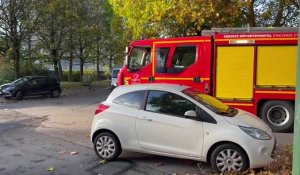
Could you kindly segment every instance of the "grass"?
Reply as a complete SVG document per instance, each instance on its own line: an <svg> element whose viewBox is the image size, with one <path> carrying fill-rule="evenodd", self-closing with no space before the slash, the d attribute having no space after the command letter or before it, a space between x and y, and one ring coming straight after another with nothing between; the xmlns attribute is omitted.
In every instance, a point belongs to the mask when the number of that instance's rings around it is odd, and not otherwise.
<svg viewBox="0 0 300 175"><path fill-rule="evenodd" d="M80 82L61 82L61 86L63 90L78 90L90 88L90 86L85 86ZM100 81L93 81L91 85L92 88L94 89L105 88L110 87L110 80L104 80Z"/></svg>

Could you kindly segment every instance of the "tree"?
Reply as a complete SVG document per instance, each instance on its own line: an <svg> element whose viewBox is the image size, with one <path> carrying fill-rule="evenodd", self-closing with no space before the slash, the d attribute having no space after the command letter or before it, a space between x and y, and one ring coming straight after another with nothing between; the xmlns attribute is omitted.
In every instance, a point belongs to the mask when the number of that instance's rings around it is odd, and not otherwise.
<svg viewBox="0 0 300 175"><path fill-rule="evenodd" d="M298 16L299 14L298 9L299 11L299 2L295 0L250 0L245 2L242 9L243 9L243 18L242 18L244 25L248 23L251 27L283 27L281 26L290 27L294 27L298 26L299 20Z"/></svg>
<svg viewBox="0 0 300 175"><path fill-rule="evenodd" d="M188 2L185 0L173 0L169 1L153 0L144 0L138 1L130 0L126 1L118 0L108 0L113 5L115 13L123 18L123 20L128 29L133 31L133 37L137 39L144 35L149 37L174 36L185 36L192 33L200 33L203 28L212 26L217 27L227 27L236 26L238 18L241 14L241 6L242 4L240 0L223 1L221 0L192 0Z"/></svg>
<svg viewBox="0 0 300 175"><path fill-rule="evenodd" d="M121 0L108 0L113 5L115 13L123 18L122 23L128 31L132 31L133 39L138 39L144 36L148 37L159 37L184 36L194 34L200 35L202 30L206 28L217 27L244 27L248 25L255 27L267 27L271 26L275 27L284 26L297 26L299 21L298 16L299 5L297 0L233 0L229 1L219 0L192 0L188 1L184 0L142 0L138 1L130 0L125 1Z"/></svg>
<svg viewBox="0 0 300 175"><path fill-rule="evenodd" d="M42 44L42 48L49 54L54 67L55 74L58 79L61 79L61 76L59 74L59 69L58 65L61 58L66 51L63 44L65 42L66 36L68 29L66 9L68 6L68 0L40 0L36 5L36 10L39 17L37 21L36 29L36 33L40 40Z"/></svg>
<svg viewBox="0 0 300 175"><path fill-rule="evenodd" d="M33 13L33 8L34 0L0 0L0 37L5 39L12 53L12 58L15 63L15 77L16 79L20 77L20 63L21 55L20 50L22 43L31 30L32 24L35 20L36 17Z"/></svg>

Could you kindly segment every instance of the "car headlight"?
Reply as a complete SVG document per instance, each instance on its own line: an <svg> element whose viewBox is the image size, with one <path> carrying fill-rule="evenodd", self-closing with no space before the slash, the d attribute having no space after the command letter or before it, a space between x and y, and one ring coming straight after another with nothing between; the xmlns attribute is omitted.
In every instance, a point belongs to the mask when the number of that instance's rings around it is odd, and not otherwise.
<svg viewBox="0 0 300 175"><path fill-rule="evenodd" d="M249 127L238 126L242 129L242 130L250 136L256 139L261 140L270 140L272 138L268 133L257 128Z"/></svg>

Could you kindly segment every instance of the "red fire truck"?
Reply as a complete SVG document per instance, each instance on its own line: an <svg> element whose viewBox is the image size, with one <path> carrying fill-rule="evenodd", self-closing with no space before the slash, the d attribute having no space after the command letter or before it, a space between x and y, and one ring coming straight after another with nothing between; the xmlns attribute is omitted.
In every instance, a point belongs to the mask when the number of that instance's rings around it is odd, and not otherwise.
<svg viewBox="0 0 300 175"><path fill-rule="evenodd" d="M204 31L203 36L154 39L134 41L126 48L127 54L125 64L119 73L118 82L119 85L127 85L139 83L173 83L187 85L197 89L202 92L209 94L221 100L227 105L242 109L259 116L275 131L280 132L287 132L293 130L295 97L297 54L298 33L296 28L275 28L267 29L263 28L245 29L219 29Z"/></svg>

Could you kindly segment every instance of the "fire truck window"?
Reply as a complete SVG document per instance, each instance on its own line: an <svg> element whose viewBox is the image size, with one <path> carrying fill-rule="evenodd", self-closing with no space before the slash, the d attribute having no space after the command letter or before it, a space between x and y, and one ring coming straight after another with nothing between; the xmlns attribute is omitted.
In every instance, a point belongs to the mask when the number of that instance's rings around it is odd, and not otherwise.
<svg viewBox="0 0 300 175"><path fill-rule="evenodd" d="M165 67L167 58L168 58L169 53L170 49L171 48L158 48L156 53L157 57L157 67Z"/></svg>
<svg viewBox="0 0 300 175"><path fill-rule="evenodd" d="M151 48L139 47L134 47L129 62L129 68L132 69L139 69L143 67L151 62Z"/></svg>
<svg viewBox="0 0 300 175"><path fill-rule="evenodd" d="M172 67L175 68L185 68L191 65L195 62L196 58L196 46L181 46L176 48L172 62Z"/></svg>

